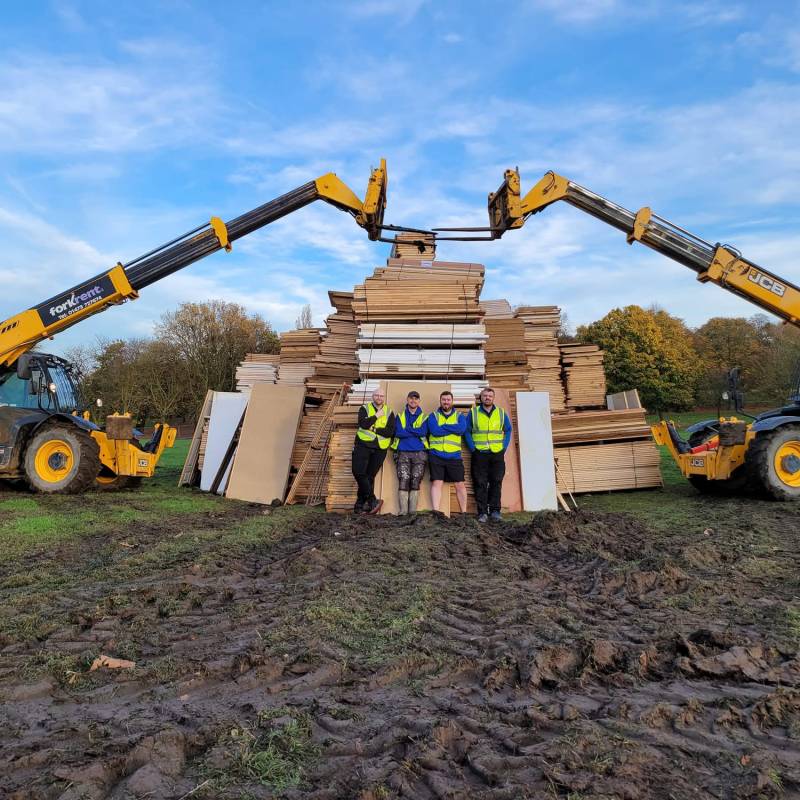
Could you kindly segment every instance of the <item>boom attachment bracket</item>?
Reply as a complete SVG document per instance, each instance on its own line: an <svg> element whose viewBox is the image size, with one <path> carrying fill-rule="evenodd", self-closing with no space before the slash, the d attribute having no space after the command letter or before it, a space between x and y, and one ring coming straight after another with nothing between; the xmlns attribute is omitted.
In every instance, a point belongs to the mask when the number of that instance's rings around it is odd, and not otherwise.
<svg viewBox="0 0 800 800"><path fill-rule="evenodd" d="M227 227L221 218L215 216L210 218L210 225L214 232L221 248L224 248L226 252L232 252L232 245L229 240Z"/></svg>

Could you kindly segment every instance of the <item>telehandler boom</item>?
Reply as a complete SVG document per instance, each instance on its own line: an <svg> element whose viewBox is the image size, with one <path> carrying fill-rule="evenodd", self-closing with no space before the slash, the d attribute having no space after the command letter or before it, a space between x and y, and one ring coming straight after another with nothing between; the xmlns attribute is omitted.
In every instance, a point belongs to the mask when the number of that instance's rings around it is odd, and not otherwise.
<svg viewBox="0 0 800 800"><path fill-rule="evenodd" d="M231 251L233 242L319 199L351 214L372 240L381 239L385 211L388 177L384 159L371 173L363 203L334 173L328 173L225 223L218 217L131 261L115 267L0 322L0 479L23 479L36 491L52 493L77 493L94 486L121 486L152 475L164 449L173 445L177 431L166 424L157 424L153 438L146 445L139 444L129 415L109 415L104 430L87 419L73 379L73 368L61 358L33 351L40 342L113 305L136 299L141 289L219 250Z"/></svg>
<svg viewBox="0 0 800 800"><path fill-rule="evenodd" d="M521 195L518 170L507 170L500 188L488 196L489 227L485 228L435 229L439 231L486 232L489 239L499 238L508 230L522 227L530 216L561 200L622 231L630 244L637 241L695 271L699 281L714 283L777 316L788 324L800 327L800 287L746 259L733 247L708 242L653 213L648 206L632 212L553 172L548 172L525 196ZM709 493L744 489L748 484L779 500L800 499L800 388L796 390L785 407L760 414L748 424L735 418L709 420L689 427L689 442L682 440L672 423L663 421L651 428L656 443L666 446L685 477L700 490Z"/></svg>

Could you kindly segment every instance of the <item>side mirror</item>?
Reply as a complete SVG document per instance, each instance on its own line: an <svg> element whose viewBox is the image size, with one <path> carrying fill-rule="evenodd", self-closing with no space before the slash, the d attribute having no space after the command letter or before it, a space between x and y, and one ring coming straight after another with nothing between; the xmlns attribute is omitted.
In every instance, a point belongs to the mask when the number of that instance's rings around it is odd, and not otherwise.
<svg viewBox="0 0 800 800"><path fill-rule="evenodd" d="M96 400L96 404L97 408L102 408L103 406L103 402L102 398L97 398Z"/></svg>
<svg viewBox="0 0 800 800"><path fill-rule="evenodd" d="M18 358L16 367L17 371L17 376L22 380L30 380L32 376L32 372L30 364L30 355L23 355Z"/></svg>

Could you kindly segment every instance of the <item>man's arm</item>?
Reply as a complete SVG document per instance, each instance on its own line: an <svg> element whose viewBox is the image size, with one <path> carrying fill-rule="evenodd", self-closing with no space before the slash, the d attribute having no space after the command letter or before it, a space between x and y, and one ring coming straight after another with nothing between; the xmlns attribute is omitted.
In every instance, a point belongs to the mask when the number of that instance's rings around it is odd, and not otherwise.
<svg viewBox="0 0 800 800"><path fill-rule="evenodd" d="M504 434L503 451L507 450L510 443L512 431L512 425L509 413L505 411L504 416Z"/></svg>
<svg viewBox="0 0 800 800"><path fill-rule="evenodd" d="M382 436L389 438L394 438L396 427L396 417L394 412L390 412L387 417L384 427L375 427L375 432Z"/></svg>
<svg viewBox="0 0 800 800"><path fill-rule="evenodd" d="M371 430L376 420L376 416L369 416L365 406L362 405L359 409L358 422L358 427L367 430Z"/></svg>
<svg viewBox="0 0 800 800"><path fill-rule="evenodd" d="M470 452L475 452L475 446L474 441L472 435L473 429L472 427L473 423L473 419L471 411L467 416L466 421L466 429L464 433L464 437L467 445Z"/></svg>
<svg viewBox="0 0 800 800"><path fill-rule="evenodd" d="M457 422L453 423L446 423L442 425L437 425L444 434L453 434L464 435L467 426L466 415L459 414L457 417Z"/></svg>

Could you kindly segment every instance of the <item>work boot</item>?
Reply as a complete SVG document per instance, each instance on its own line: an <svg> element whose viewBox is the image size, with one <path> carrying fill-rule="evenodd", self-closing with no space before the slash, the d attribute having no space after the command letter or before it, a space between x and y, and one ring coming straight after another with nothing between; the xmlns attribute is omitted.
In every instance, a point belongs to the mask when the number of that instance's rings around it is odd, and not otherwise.
<svg viewBox="0 0 800 800"><path fill-rule="evenodd" d="M363 512L364 508L364 504L360 501L356 501L353 508L353 513L358 514Z"/></svg>
<svg viewBox="0 0 800 800"><path fill-rule="evenodd" d="M500 510L491 511L490 518L492 522L501 522L503 519Z"/></svg>
<svg viewBox="0 0 800 800"><path fill-rule="evenodd" d="M383 504L383 500L378 499L374 499L366 505L364 509L365 513L373 515L378 514L381 509Z"/></svg>
<svg viewBox="0 0 800 800"><path fill-rule="evenodd" d="M399 505L398 515L406 515L409 511L409 499L410 501L409 491L403 490L398 490L398 507Z"/></svg>
<svg viewBox="0 0 800 800"><path fill-rule="evenodd" d="M411 515L416 514L417 510L418 500L419 494L419 490L410 490L408 498L408 513Z"/></svg>
<svg viewBox="0 0 800 800"><path fill-rule="evenodd" d="M477 520L479 523L484 524L482 523L487 523L489 518L488 517L486 513L482 513L478 515Z"/></svg>

